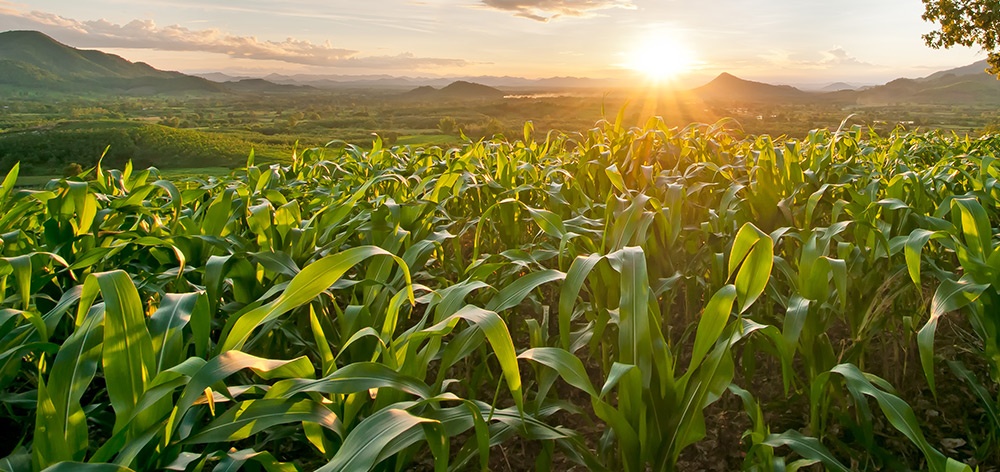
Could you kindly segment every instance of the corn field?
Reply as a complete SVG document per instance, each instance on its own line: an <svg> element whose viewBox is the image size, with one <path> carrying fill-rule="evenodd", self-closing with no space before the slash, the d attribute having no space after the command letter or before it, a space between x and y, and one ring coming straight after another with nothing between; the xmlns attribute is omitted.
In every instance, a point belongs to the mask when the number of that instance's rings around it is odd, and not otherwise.
<svg viewBox="0 0 1000 472"><path fill-rule="evenodd" d="M522 138L479 141L460 148L340 147L306 150L284 164L248 165L228 177L167 181L155 170L95 168L34 190L14 189L16 166L0 186L0 376L4 449L0 470L205 471L509 470L511 458L534 470L679 471L705 453L706 435L726 424L739 428L736 438L713 446L740 455L733 467L748 470L988 470L1000 461L1000 206L1000 135L975 139L939 133L879 135L859 127L810 132L804 139L735 138L722 123L675 129L654 118L643 127L626 128L618 117L584 133L535 136L529 122Z"/></svg>

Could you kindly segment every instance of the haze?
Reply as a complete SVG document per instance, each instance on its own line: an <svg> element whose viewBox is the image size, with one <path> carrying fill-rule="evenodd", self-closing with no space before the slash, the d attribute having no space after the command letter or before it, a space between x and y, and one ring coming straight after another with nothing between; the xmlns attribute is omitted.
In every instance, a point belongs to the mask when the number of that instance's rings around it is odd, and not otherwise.
<svg viewBox="0 0 1000 472"><path fill-rule="evenodd" d="M505 75L533 78L557 76L616 77L634 74L635 62L675 61L649 45L646 38L668 36L685 50L683 71L664 67L680 82L697 83L725 71L750 79L797 84L834 82L879 83L901 76L914 77L980 60L986 56L975 49L933 50L925 46L920 37L934 26L921 20L922 4L919 0L845 0L840 2L719 0L700 2L631 0L449 0L423 1L383 0L376 2L298 0L281 2L253 0L237 3L218 1L33 0L29 4L0 0L0 30L21 29L39 30L75 47L99 49L164 69L235 74L300 73L358 75L454 76Z"/></svg>

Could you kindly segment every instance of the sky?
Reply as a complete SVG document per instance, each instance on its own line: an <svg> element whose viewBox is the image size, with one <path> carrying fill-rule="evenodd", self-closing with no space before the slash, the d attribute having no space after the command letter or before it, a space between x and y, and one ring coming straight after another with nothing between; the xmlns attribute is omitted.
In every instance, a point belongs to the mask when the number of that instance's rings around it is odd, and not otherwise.
<svg viewBox="0 0 1000 472"><path fill-rule="evenodd" d="M753 80L798 84L844 81L859 84L881 83L899 77L919 77L986 58L978 49L933 50L925 46L920 36L935 28L920 18L924 8L920 0L840 0L835 2L804 0L391 0L142 0L0 0L0 31L16 29L39 30L73 47L103 50L162 69L261 76L270 73L441 77L512 76L535 78L562 76L613 78L631 75L634 68L662 71L664 63L677 81L695 83L725 72Z"/></svg>

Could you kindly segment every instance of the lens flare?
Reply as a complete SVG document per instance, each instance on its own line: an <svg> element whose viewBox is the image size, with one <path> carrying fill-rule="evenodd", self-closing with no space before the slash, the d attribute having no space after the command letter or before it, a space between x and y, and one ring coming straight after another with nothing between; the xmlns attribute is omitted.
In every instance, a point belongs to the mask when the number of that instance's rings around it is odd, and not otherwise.
<svg viewBox="0 0 1000 472"><path fill-rule="evenodd" d="M696 63L696 59L691 49L676 37L667 31L658 31L641 38L629 53L625 64L627 68L641 73L651 80L657 81L670 80L685 72L689 72Z"/></svg>

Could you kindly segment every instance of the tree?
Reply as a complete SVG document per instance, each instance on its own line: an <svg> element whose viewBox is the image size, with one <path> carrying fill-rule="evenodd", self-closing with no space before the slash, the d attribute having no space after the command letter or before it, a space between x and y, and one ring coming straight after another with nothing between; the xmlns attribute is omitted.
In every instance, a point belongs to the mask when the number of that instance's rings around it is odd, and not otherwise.
<svg viewBox="0 0 1000 472"><path fill-rule="evenodd" d="M81 165L75 162L73 162L66 165L63 171L63 176L70 177L75 176L83 173L83 169Z"/></svg>
<svg viewBox="0 0 1000 472"><path fill-rule="evenodd" d="M933 48L946 48L958 45L970 47L978 46L988 53L988 72L1000 78L1000 2L993 0L923 0L925 11L922 16L924 20L937 23L941 29L924 35L923 38L927 45Z"/></svg>
<svg viewBox="0 0 1000 472"><path fill-rule="evenodd" d="M486 137L491 137L495 135L502 134L506 131L503 123L494 117L489 117L483 125L483 132Z"/></svg>
<svg viewBox="0 0 1000 472"><path fill-rule="evenodd" d="M458 124L454 118L449 116L445 116L439 120L438 129L444 134L450 135L455 133L458 128Z"/></svg>

